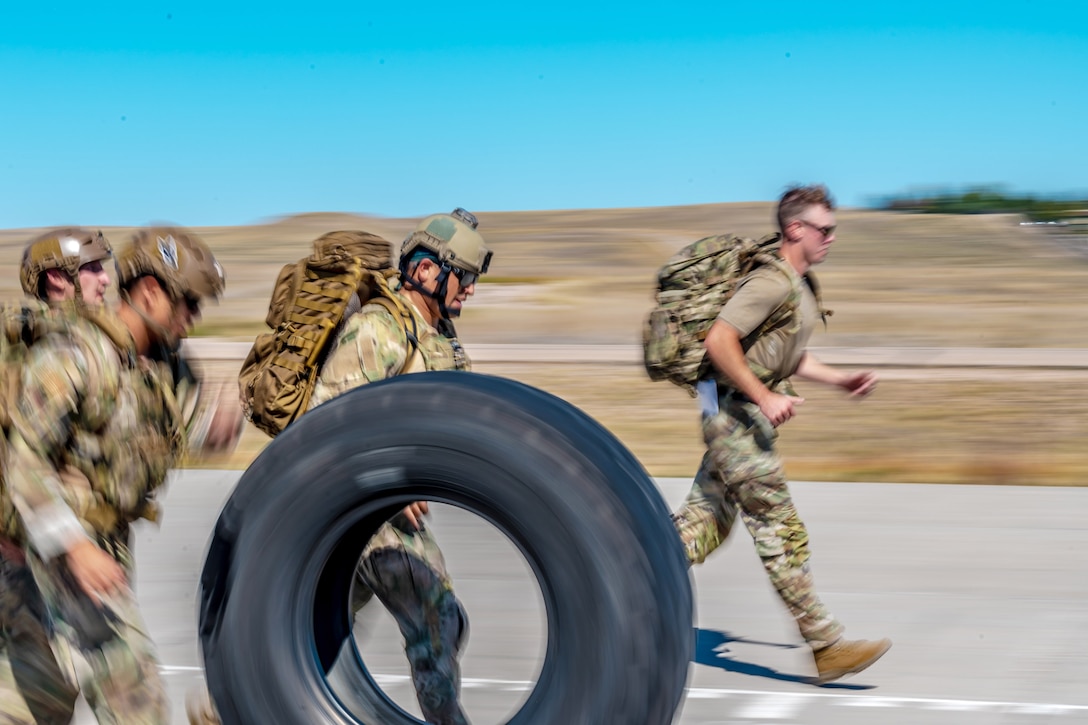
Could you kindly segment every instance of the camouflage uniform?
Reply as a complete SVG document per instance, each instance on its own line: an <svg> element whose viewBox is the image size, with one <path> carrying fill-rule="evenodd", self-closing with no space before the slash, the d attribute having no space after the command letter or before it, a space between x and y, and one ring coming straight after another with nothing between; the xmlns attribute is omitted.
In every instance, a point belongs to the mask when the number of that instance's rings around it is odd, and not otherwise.
<svg viewBox="0 0 1088 725"><path fill-rule="evenodd" d="M753 402L721 380L704 393L702 428L707 450L693 486L683 506L672 515L691 564L700 563L729 536L738 510L773 586L797 622L802 635L815 651L841 639L843 628L822 603L815 590L809 564L809 535L792 502L782 461L776 449L777 431ZM795 371L820 314L815 295L799 275L784 266L781 272L765 266L753 273L725 306L718 317L739 331L749 366L772 391L793 395L788 378ZM784 304L797 311L771 329L760 329L760 325Z"/></svg>
<svg viewBox="0 0 1088 725"><path fill-rule="evenodd" d="M29 329L63 328L65 318L76 310L71 304L52 307L35 298L27 298L17 305L4 307L0 312L5 331L0 336L0 409L3 413L4 438L0 450L0 601L0 714L5 725L32 725L38 721L69 720L73 714L70 707L66 711L62 703L73 703L78 693L67 680L50 648L44 604L26 561L22 545L25 535L8 493L5 478L8 466L7 432L10 427L9 414L21 395L21 377L26 354L26 337Z"/></svg>
<svg viewBox="0 0 1088 725"><path fill-rule="evenodd" d="M21 549L6 545L0 555L0 721L6 725L33 725L40 722L70 722L78 691L62 671L52 650L46 625L45 606Z"/></svg>
<svg viewBox="0 0 1088 725"><path fill-rule="evenodd" d="M13 412L7 475L10 499L25 528L24 548L32 579L25 580L25 598L8 603L28 615L40 602L51 636L60 671L38 666L50 655L38 637L12 641L12 671L25 692L49 694L37 703L40 722L69 722L78 684L99 722L168 723L169 713L155 652L131 589L95 602L82 592L61 555L82 538L89 538L120 564L131 582L134 562L129 547L130 524L139 518L157 519L156 492L189 443L198 448L213 411L195 403L200 387L178 356L164 352L155 359L138 356L128 330L109 311L84 309L83 318L70 320L65 334L50 334L31 347L24 369L21 399Z"/></svg>
<svg viewBox="0 0 1088 725"><path fill-rule="evenodd" d="M467 615L454 593L444 559L432 532L421 523L421 529L414 529L403 514L398 514L380 528L365 548L355 576L351 606L357 613L375 594L395 618L403 636L419 704L427 722L442 725L460 725L468 722L459 704L460 676L459 653L467 632ZM311 408L361 385L402 374L434 370L468 370L471 365L450 325L442 332L425 322L409 299L401 297L412 314L417 345L411 345L403 327L384 306L371 303L347 319L320 374L311 403Z"/></svg>

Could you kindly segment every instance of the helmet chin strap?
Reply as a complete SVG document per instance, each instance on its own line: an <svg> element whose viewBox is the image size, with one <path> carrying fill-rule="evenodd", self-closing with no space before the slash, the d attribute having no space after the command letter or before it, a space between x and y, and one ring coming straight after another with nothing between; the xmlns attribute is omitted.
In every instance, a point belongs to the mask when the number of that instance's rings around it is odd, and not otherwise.
<svg viewBox="0 0 1088 725"><path fill-rule="evenodd" d="M460 310L451 310L447 307L446 303L448 283L452 268L446 264L442 264L440 273L436 280L436 287L434 295L438 303L441 318L448 321L460 315Z"/></svg>
<svg viewBox="0 0 1088 725"><path fill-rule="evenodd" d="M76 274L70 276L72 280L74 291L76 306L85 306L85 301L83 297L82 286L80 282L78 270L77 268Z"/></svg>
<svg viewBox="0 0 1088 725"><path fill-rule="evenodd" d="M460 310L450 310L446 304L448 281L453 268L443 262L440 266L440 271L435 280L435 287L433 291L427 289L417 280L409 275L406 270L402 269L402 277L404 285L437 302L440 318L444 320L449 321L460 314Z"/></svg>
<svg viewBox="0 0 1088 725"><path fill-rule="evenodd" d="M170 350L176 349L180 344L180 337L170 330L157 322L150 317L147 312L134 302L126 290L119 290L119 297L131 307L145 324L158 344Z"/></svg>

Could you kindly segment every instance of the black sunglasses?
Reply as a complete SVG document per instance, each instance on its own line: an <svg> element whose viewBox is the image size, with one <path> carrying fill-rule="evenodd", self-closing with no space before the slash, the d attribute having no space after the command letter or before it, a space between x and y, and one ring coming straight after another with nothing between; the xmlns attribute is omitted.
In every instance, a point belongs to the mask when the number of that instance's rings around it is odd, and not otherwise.
<svg viewBox="0 0 1088 725"><path fill-rule="evenodd" d="M797 219L798 222L817 231L825 238L827 238L835 232L837 225L821 226L816 225L803 219Z"/></svg>
<svg viewBox="0 0 1088 725"><path fill-rule="evenodd" d="M466 288L476 283L480 277L479 273L466 270L455 267L451 267L451 272L458 280L459 284L462 288Z"/></svg>

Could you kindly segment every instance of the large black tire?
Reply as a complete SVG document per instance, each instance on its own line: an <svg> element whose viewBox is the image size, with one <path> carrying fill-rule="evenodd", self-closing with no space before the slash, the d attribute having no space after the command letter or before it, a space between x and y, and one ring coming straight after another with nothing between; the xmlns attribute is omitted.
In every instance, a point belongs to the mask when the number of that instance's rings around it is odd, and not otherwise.
<svg viewBox="0 0 1088 725"><path fill-rule="evenodd" d="M642 467L626 448L590 417L558 398L510 380L460 371L403 376L352 391L303 416L267 447L241 478L218 521L200 581L200 636L208 683L225 725L319 725L327 723L416 723L381 691L364 667L351 635L348 600L355 564L366 541L383 521L413 499L455 504L490 521L519 547L538 579L547 615L547 645L537 684L511 722L540 724L671 723L681 700L693 647L692 594L685 559L662 498Z"/></svg>

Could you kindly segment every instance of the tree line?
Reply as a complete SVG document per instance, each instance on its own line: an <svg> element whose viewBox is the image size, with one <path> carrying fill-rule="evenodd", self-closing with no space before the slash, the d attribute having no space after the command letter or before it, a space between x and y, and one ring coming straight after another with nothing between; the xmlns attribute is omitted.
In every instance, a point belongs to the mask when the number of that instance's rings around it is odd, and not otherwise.
<svg viewBox="0 0 1088 725"><path fill-rule="evenodd" d="M1088 217L1088 199L1060 198L1008 194L997 188L981 187L962 192L893 195L879 199L878 208L893 211L924 213L969 214L1008 213L1024 215L1029 221L1044 222L1057 222Z"/></svg>

